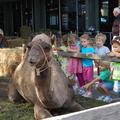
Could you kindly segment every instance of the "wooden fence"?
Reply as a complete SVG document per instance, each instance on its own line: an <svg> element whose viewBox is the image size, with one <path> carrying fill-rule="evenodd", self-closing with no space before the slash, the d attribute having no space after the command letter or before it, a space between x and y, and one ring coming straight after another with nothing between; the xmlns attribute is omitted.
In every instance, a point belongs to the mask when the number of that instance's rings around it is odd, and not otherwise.
<svg viewBox="0 0 120 120"><path fill-rule="evenodd" d="M60 51L58 52L57 53L57 54L64 57L68 57L79 58L85 58L89 59L102 60L110 62L120 62L120 58L110 56L106 55L107 56L100 57L96 55L90 55L92 54L85 55L87 54L78 53L66 52Z"/></svg>

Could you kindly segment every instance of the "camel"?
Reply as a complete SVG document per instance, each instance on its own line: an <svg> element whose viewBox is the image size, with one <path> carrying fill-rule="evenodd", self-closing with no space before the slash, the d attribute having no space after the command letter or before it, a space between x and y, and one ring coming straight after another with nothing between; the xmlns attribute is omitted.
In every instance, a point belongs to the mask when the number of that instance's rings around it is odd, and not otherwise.
<svg viewBox="0 0 120 120"><path fill-rule="evenodd" d="M72 90L70 86L69 88L68 80L58 64L52 55L52 51L50 37L43 33L42 34L36 35L28 45L24 56L21 62L17 67L15 70L11 80L9 89L9 93L8 98L9 96L10 101L14 102L21 101L24 99L29 102L31 102L34 106L34 116L36 120L40 120L44 118L50 117L52 116L49 110L60 108L66 108L70 110L71 111L78 111L83 109L84 108L73 99Z"/></svg>

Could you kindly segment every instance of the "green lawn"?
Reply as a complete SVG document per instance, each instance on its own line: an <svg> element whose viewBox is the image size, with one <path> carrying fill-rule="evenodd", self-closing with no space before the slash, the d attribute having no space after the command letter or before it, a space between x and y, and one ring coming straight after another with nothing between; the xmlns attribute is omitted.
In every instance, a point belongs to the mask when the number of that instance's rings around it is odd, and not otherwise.
<svg viewBox="0 0 120 120"><path fill-rule="evenodd" d="M7 101L0 101L0 120L33 120L33 107L29 104L28 103L22 104L16 104L10 103L10 102L6 100Z"/></svg>
<svg viewBox="0 0 120 120"><path fill-rule="evenodd" d="M7 97L8 85L8 81L9 81L8 79L0 78L0 120L34 120L33 110L33 106L31 104L27 103L18 104L17 102L17 104L9 102ZM75 96L76 101L82 105L85 109L92 108L98 106L104 105L105 103L91 99L78 96ZM57 111L61 113L58 114L65 114L66 112L66 111L62 109L63 110L58 111L60 110ZM54 112L52 113L56 115L59 113L55 114Z"/></svg>
<svg viewBox="0 0 120 120"><path fill-rule="evenodd" d="M21 104L17 104L11 103L7 100L3 100L5 101L0 101L0 120L34 120L33 113L33 106L28 103ZM90 99L81 97L76 97L77 101L85 108L87 109L90 108L98 106L104 105L105 103Z"/></svg>

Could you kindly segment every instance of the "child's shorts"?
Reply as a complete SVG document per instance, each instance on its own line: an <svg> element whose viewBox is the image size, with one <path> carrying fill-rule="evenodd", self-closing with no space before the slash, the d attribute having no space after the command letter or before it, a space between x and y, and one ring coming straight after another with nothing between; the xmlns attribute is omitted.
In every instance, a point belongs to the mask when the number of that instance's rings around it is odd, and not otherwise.
<svg viewBox="0 0 120 120"><path fill-rule="evenodd" d="M113 90L115 92L120 93L120 81L114 81L114 85Z"/></svg>
<svg viewBox="0 0 120 120"><path fill-rule="evenodd" d="M83 67L83 78L85 82L91 82L89 81L93 80L93 67Z"/></svg>
<svg viewBox="0 0 120 120"><path fill-rule="evenodd" d="M99 83L98 87L103 87L109 90L110 91L114 90L113 89L113 83L109 82L101 82L103 83Z"/></svg>

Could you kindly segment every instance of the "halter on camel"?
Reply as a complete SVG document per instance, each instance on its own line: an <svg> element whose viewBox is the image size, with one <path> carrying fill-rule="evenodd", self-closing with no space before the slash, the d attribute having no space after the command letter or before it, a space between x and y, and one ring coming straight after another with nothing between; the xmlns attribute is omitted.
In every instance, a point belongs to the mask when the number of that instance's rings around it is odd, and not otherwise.
<svg viewBox="0 0 120 120"><path fill-rule="evenodd" d="M32 42L34 46L39 46L39 47L43 54L45 59L44 60L42 65L40 66L37 67L39 68L36 68L37 75L40 75L38 74L44 71L49 68L50 64L47 56L46 55L45 51L44 50L44 49L39 42L34 42L36 41ZM38 64L40 63L36 63L36 65ZM47 67L46 65L47 62ZM48 44L47 42L46 44ZM42 41L42 40L41 39L41 41Z"/></svg>

